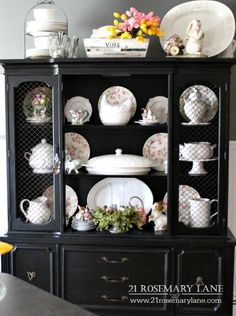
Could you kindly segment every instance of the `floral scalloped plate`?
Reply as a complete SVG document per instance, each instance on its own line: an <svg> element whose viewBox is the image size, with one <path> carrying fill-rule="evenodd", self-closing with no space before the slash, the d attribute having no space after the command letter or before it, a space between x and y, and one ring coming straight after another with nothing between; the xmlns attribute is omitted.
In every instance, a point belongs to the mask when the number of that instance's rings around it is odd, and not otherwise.
<svg viewBox="0 0 236 316"><path fill-rule="evenodd" d="M66 208L66 213L67 217L69 217L73 216L77 209L78 205L78 198L76 193L70 186L66 185L66 190L65 194L66 196L65 200ZM49 187L44 191L43 196L47 197L48 199L47 204L50 209L52 212L53 214L53 185Z"/></svg>
<svg viewBox="0 0 236 316"><path fill-rule="evenodd" d="M101 95L98 102L98 108L100 112L100 110L103 104L102 105L103 96L106 95L106 99L109 103L111 105L117 106L121 104L122 105L127 99L131 99L131 103L132 102L130 113L131 111L131 117L133 117L136 111L137 105L136 99L135 98L132 92L126 88L121 86L112 86L104 91Z"/></svg>
<svg viewBox="0 0 236 316"><path fill-rule="evenodd" d="M69 155L72 160L77 159L81 161L81 168L83 164L86 164L90 156L90 147L86 139L81 135L77 133L69 132L70 133L65 133L65 150L67 151L66 155Z"/></svg>
<svg viewBox="0 0 236 316"><path fill-rule="evenodd" d="M151 167L154 169L160 171L165 171L166 165L165 167L165 162L168 158L168 134L166 133L157 133L148 138L143 147L143 156L150 159L152 161L155 166Z"/></svg>

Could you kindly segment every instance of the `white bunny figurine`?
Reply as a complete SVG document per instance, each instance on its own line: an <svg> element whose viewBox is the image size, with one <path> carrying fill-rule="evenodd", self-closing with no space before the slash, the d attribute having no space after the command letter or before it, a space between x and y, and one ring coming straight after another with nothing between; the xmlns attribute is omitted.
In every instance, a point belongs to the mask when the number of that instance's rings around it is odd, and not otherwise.
<svg viewBox="0 0 236 316"><path fill-rule="evenodd" d="M162 202L157 202L152 205L151 216L150 214L148 222L153 221L154 223L154 230L157 231L162 231L167 229L167 216L164 214L162 212L163 207L161 206L163 205Z"/></svg>
<svg viewBox="0 0 236 316"><path fill-rule="evenodd" d="M185 49L187 54L201 54L203 44L202 43L204 37L204 33L201 29L201 24L200 20L194 19L188 26L187 30L186 31L186 44Z"/></svg>

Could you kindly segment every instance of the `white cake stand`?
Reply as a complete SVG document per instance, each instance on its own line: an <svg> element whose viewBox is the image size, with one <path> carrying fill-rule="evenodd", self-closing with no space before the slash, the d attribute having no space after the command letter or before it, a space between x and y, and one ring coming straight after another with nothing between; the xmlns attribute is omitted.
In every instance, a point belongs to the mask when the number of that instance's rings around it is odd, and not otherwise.
<svg viewBox="0 0 236 316"><path fill-rule="evenodd" d="M185 161L192 162L192 167L190 171L188 173L191 175L202 175L207 174L207 172L204 167L204 162L214 161L218 159L219 158L209 158L211 159L195 160L190 160L184 159L180 159L180 161Z"/></svg>

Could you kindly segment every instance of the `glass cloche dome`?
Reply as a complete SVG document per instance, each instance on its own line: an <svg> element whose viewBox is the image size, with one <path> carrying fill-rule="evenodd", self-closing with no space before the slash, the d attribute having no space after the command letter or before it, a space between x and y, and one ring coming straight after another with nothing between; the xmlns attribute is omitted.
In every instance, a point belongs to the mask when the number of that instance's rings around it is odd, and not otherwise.
<svg viewBox="0 0 236 316"><path fill-rule="evenodd" d="M41 0L35 6L30 9L26 15L25 19L24 32L24 52L26 58L50 58L49 48L51 47L52 39L56 36L60 38L65 34L68 35L68 22L66 14L63 9L57 6L53 0Z"/></svg>

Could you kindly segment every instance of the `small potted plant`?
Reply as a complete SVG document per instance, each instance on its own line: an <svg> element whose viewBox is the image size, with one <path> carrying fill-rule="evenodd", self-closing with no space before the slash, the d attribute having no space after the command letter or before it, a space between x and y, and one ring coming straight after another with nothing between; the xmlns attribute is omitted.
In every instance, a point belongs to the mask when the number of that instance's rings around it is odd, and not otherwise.
<svg viewBox="0 0 236 316"><path fill-rule="evenodd" d="M93 213L93 221L97 227L98 231L108 230L112 233L117 233L126 232L130 230L131 228L136 227L139 229L142 229L142 227L146 222L146 216L144 208L132 207L134 206L119 207L118 209L104 206L103 208L97 208Z"/></svg>

